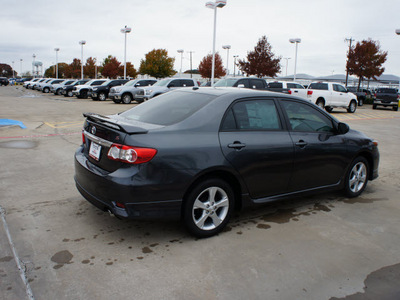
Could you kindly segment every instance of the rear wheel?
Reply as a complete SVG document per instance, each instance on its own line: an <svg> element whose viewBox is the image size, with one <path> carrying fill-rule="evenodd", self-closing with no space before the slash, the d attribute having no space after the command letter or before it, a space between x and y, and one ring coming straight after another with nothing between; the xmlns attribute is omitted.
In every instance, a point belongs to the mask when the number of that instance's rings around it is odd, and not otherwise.
<svg viewBox="0 0 400 300"><path fill-rule="evenodd" d="M393 109L394 111L398 111L398 106L394 106Z"/></svg>
<svg viewBox="0 0 400 300"><path fill-rule="evenodd" d="M194 187L187 197L186 196L183 212L183 220L188 231L195 236L203 238L212 236L222 231L228 222L232 213L234 206L234 194L230 185L226 182L217 178L211 178L203 181Z"/></svg>
<svg viewBox="0 0 400 300"><path fill-rule="evenodd" d="M132 100L132 96L129 94L123 94L121 99L124 104L130 104Z"/></svg>
<svg viewBox="0 0 400 300"><path fill-rule="evenodd" d="M348 197L357 197L363 192L366 187L368 182L369 166L368 161L363 157L357 157L352 163L346 176L345 181L345 192Z"/></svg>
<svg viewBox="0 0 400 300"><path fill-rule="evenodd" d="M59 89L57 89L55 94L58 95L62 94L60 92L62 91Z"/></svg>
<svg viewBox="0 0 400 300"><path fill-rule="evenodd" d="M43 90L44 93L49 93L50 89L47 87L46 86Z"/></svg>
<svg viewBox="0 0 400 300"><path fill-rule="evenodd" d="M98 98L100 101L105 101L107 97L105 93L104 92L100 92L102 93L99 93Z"/></svg>
<svg viewBox="0 0 400 300"><path fill-rule="evenodd" d="M364 98L359 98L358 101L358 106L363 106L364 100Z"/></svg>
<svg viewBox="0 0 400 300"><path fill-rule="evenodd" d="M350 103L348 109L347 107L347 112L352 113L354 113L356 111L357 105L356 101L354 100L353 99Z"/></svg>
<svg viewBox="0 0 400 300"><path fill-rule="evenodd" d="M68 91L66 95L68 96L66 97L72 97L73 96L73 92L72 91Z"/></svg>
<svg viewBox="0 0 400 300"><path fill-rule="evenodd" d="M317 105L322 109L324 109L325 105L325 101L322 99L318 99L316 103L316 105Z"/></svg>

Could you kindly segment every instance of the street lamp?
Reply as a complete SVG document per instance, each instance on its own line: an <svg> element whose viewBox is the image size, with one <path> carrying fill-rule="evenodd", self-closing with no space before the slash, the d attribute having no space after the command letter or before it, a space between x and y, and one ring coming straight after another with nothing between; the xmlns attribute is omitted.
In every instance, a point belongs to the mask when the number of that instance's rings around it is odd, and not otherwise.
<svg viewBox="0 0 400 300"><path fill-rule="evenodd" d="M182 64L183 54L184 50L182 49L178 49L177 52L181 54L181 58L180 71L180 77L182 77Z"/></svg>
<svg viewBox="0 0 400 300"><path fill-rule="evenodd" d="M121 34L122 32L125 36L125 40L124 53L124 79L126 79L126 45L127 37L127 33L130 33L131 32L131 28L126 26L125 27L121 29Z"/></svg>
<svg viewBox="0 0 400 300"><path fill-rule="evenodd" d="M20 59L20 70L21 74L20 72L20 76L22 79L22 63L23 59Z"/></svg>
<svg viewBox="0 0 400 300"><path fill-rule="evenodd" d="M284 76L287 76L288 62L289 59L292 59L290 58L284 58L286 61L286 75Z"/></svg>
<svg viewBox="0 0 400 300"><path fill-rule="evenodd" d="M80 46L81 44L81 79L83 79L84 78L83 73L83 45L87 44L86 43L86 41L85 40L81 40L82 41L79 41Z"/></svg>
<svg viewBox="0 0 400 300"><path fill-rule="evenodd" d="M13 74L13 78L15 78L14 64L14 61L12 61L12 68Z"/></svg>
<svg viewBox="0 0 400 300"><path fill-rule="evenodd" d="M54 48L54 49L56 53L56 79L58 79L58 50L59 52L60 48Z"/></svg>
<svg viewBox="0 0 400 300"><path fill-rule="evenodd" d="M235 55L233 56L234 60L234 76L235 78L236 69L235 71L236 67L236 58L240 57L238 56L240 55Z"/></svg>
<svg viewBox="0 0 400 300"><path fill-rule="evenodd" d="M301 43L301 39L299 38L292 38L294 39L289 39L290 44L291 43L295 43L296 45L295 55L295 59L294 76L294 81L296 81L296 75L297 59L297 54L298 44Z"/></svg>
<svg viewBox="0 0 400 300"><path fill-rule="evenodd" d="M207 2L206 5L207 8L214 9L214 18L213 37L213 50L212 63L211 82L211 87L215 86L214 85L214 81L215 63L215 51L216 31L216 22L217 12L217 8L221 8L225 6L227 2L228 1L218 0L214 2Z"/></svg>
<svg viewBox="0 0 400 300"><path fill-rule="evenodd" d="M35 61L36 55L34 54L31 56L33 57L32 68L32 75L34 79L35 77L34 69L35 65Z"/></svg>
<svg viewBox="0 0 400 300"><path fill-rule="evenodd" d="M226 71L228 76L229 74L229 70L228 66L230 65L228 65L229 59L229 49L231 49L231 45L223 45L222 48L227 50L227 58Z"/></svg>

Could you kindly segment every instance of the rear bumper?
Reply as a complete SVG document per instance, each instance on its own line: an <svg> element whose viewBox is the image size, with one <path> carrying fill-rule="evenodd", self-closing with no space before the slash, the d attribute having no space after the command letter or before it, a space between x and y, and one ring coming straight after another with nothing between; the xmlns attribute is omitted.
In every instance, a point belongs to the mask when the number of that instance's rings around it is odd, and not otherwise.
<svg viewBox="0 0 400 300"><path fill-rule="evenodd" d="M398 100L390 101L383 100L379 99L374 99L373 104L376 105L381 105L386 107L389 106L394 107L399 105L399 101Z"/></svg>
<svg viewBox="0 0 400 300"><path fill-rule="evenodd" d="M75 155L75 180L77 189L85 199L103 211L109 211L119 217L133 219L159 219L163 218L174 219L179 219L181 215L182 200L174 198L171 201L171 195L167 192L168 188L157 182L153 182L143 183L143 178L138 174L138 170L129 168L119 172L107 173L93 165L83 154L80 147ZM170 200L160 200L163 196L165 194L165 198ZM119 207L123 204L124 208Z"/></svg>

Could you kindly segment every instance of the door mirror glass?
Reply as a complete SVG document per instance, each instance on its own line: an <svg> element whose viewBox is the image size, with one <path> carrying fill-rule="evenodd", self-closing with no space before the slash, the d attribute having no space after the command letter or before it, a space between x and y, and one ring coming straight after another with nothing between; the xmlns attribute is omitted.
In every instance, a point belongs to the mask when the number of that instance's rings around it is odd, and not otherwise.
<svg viewBox="0 0 400 300"><path fill-rule="evenodd" d="M338 125L338 133L341 134L345 134L350 131L348 130L350 129L348 125L345 123L340 122Z"/></svg>

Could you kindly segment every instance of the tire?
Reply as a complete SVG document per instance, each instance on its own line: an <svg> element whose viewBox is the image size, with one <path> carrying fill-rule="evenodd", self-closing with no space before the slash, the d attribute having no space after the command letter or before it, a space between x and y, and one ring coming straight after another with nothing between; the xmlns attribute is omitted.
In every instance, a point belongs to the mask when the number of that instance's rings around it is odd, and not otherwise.
<svg viewBox="0 0 400 300"><path fill-rule="evenodd" d="M200 238L210 237L222 231L230 219L234 206L234 194L230 185L226 182L217 178L210 178L201 182L193 188L185 199L183 214L183 221L188 231L193 235Z"/></svg>
<svg viewBox="0 0 400 300"><path fill-rule="evenodd" d="M394 111L398 111L398 106L394 106L393 109Z"/></svg>
<svg viewBox="0 0 400 300"><path fill-rule="evenodd" d="M318 99L316 103L316 105L320 107L322 109L326 108L325 107L325 101L322 99Z"/></svg>
<svg viewBox="0 0 400 300"><path fill-rule="evenodd" d="M84 91L81 91L79 99L80 98L87 99L88 97L88 93L85 89Z"/></svg>
<svg viewBox="0 0 400 300"><path fill-rule="evenodd" d="M347 112L350 113L354 113L356 111L357 107L357 102L354 100L353 99L350 103L348 109L347 107Z"/></svg>
<svg viewBox="0 0 400 300"><path fill-rule="evenodd" d="M102 93L99 93L98 98L98 100L102 101L106 101L107 97L107 96L104 92L100 92Z"/></svg>
<svg viewBox="0 0 400 300"><path fill-rule="evenodd" d="M60 89L57 89L55 93L55 95L60 95Z"/></svg>
<svg viewBox="0 0 400 300"><path fill-rule="evenodd" d="M366 187L368 182L369 166L368 162L365 158L360 156L355 159L351 164L347 174L345 178L345 194L349 197L357 197L363 192Z"/></svg>
<svg viewBox="0 0 400 300"><path fill-rule="evenodd" d="M377 105L373 105L373 107L371 107L375 110L377 107Z"/></svg>
<svg viewBox="0 0 400 300"><path fill-rule="evenodd" d="M333 107L326 106L325 109L328 113L331 113L333 111Z"/></svg>
<svg viewBox="0 0 400 300"><path fill-rule="evenodd" d="M73 96L73 92L72 91L68 91L66 95L68 96L66 97L72 97Z"/></svg>
<svg viewBox="0 0 400 300"><path fill-rule="evenodd" d="M43 93L49 93L50 89L47 87L43 89Z"/></svg>
<svg viewBox="0 0 400 300"><path fill-rule="evenodd" d="M117 104L121 103L121 100L120 99L116 100L118 99L113 99L113 102Z"/></svg>
<svg viewBox="0 0 400 300"><path fill-rule="evenodd" d="M358 106L363 106L364 100L364 98L360 98L359 100L358 98Z"/></svg>
<svg viewBox="0 0 400 300"><path fill-rule="evenodd" d="M130 104L132 101L132 96L130 94L126 93L127 94L123 94L121 98L121 102L125 104Z"/></svg>

